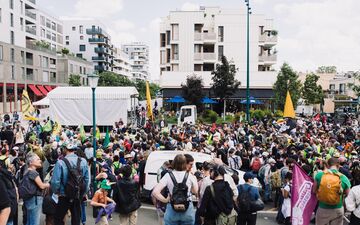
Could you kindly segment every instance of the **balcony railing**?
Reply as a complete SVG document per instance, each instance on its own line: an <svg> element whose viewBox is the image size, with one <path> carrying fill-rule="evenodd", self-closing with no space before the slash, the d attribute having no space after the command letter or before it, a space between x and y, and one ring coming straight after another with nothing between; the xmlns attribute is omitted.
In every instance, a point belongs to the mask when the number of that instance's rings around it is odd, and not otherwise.
<svg viewBox="0 0 360 225"><path fill-rule="evenodd" d="M107 39L106 41L105 38L89 38L89 42L92 43L107 43Z"/></svg>
<svg viewBox="0 0 360 225"><path fill-rule="evenodd" d="M29 73L27 74L26 75L26 79L29 80L34 80L34 74L33 73Z"/></svg>
<svg viewBox="0 0 360 225"><path fill-rule="evenodd" d="M52 69L56 69L56 64L50 64L50 67L48 68Z"/></svg>
<svg viewBox="0 0 360 225"><path fill-rule="evenodd" d="M34 4L36 4L36 0L27 0L30 2Z"/></svg>
<svg viewBox="0 0 360 225"><path fill-rule="evenodd" d="M272 35L268 36L265 32L265 34L260 35L259 40L259 42L266 42L277 43L277 36Z"/></svg>
<svg viewBox="0 0 360 225"><path fill-rule="evenodd" d="M31 58L32 59L28 58L26 60L26 65L33 65L33 59Z"/></svg>
<svg viewBox="0 0 360 225"><path fill-rule="evenodd" d="M216 33L212 32L208 32L210 33L203 33L203 39L206 40L211 40L215 41L216 39Z"/></svg>
<svg viewBox="0 0 360 225"><path fill-rule="evenodd" d="M36 20L36 14L28 10L25 10L25 15L35 20Z"/></svg>
<svg viewBox="0 0 360 225"><path fill-rule="evenodd" d="M92 57L92 60L95 61L106 61L106 58L101 56L95 56L97 57Z"/></svg>
<svg viewBox="0 0 360 225"><path fill-rule="evenodd" d="M203 40L203 36L202 33L196 32L194 34L194 40L197 41L202 41Z"/></svg>
<svg viewBox="0 0 360 225"><path fill-rule="evenodd" d="M96 47L95 50L96 53L108 53L108 50L106 48L102 47Z"/></svg>
<svg viewBox="0 0 360 225"><path fill-rule="evenodd" d="M86 29L86 33L89 35L101 35L108 36L106 32L101 29L103 28L97 27L95 28Z"/></svg>
<svg viewBox="0 0 360 225"><path fill-rule="evenodd" d="M104 71L105 69L106 68L102 65L95 65L95 70L100 71Z"/></svg>
<svg viewBox="0 0 360 225"><path fill-rule="evenodd" d="M203 60L203 54L201 53L194 53L194 60L198 61L199 60Z"/></svg>
<svg viewBox="0 0 360 225"><path fill-rule="evenodd" d="M276 62L277 60L277 54L274 54L270 55L260 55L259 57L259 61L262 62Z"/></svg>
<svg viewBox="0 0 360 225"><path fill-rule="evenodd" d="M203 53L203 59L206 60L216 60L216 54L214 53Z"/></svg>
<svg viewBox="0 0 360 225"><path fill-rule="evenodd" d="M36 28L32 27L28 27L27 25L26 30L26 32L31 34L36 35Z"/></svg>

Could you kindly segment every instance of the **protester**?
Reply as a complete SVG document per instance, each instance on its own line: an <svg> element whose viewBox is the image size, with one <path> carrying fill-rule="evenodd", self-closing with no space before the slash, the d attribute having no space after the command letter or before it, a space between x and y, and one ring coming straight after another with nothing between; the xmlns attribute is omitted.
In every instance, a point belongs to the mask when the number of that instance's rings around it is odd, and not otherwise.
<svg viewBox="0 0 360 225"><path fill-rule="evenodd" d="M351 188L351 189L348 195L345 200L346 209L351 212L350 223L349 225L355 225L360 224L360 184Z"/></svg>
<svg viewBox="0 0 360 225"><path fill-rule="evenodd" d="M282 206L281 211L285 219L285 225L291 225L291 188L292 174L291 172L287 172L287 173L285 176L285 184L283 188L282 189L283 202Z"/></svg>
<svg viewBox="0 0 360 225"><path fill-rule="evenodd" d="M0 225L6 225L11 211L11 207L10 209L11 203L9 197L7 194L5 185L2 179L0 179L0 193L2 193L0 196Z"/></svg>
<svg viewBox="0 0 360 225"><path fill-rule="evenodd" d="M111 186L105 178L100 184L100 189L96 191L92 199L90 204L94 207L98 208L96 209L97 213L101 213L101 210L99 209L104 209L106 208L108 203L110 202L115 203L113 202L115 201L108 197L108 191L111 190ZM103 225L108 225L107 214L105 213L101 215L100 216L100 220L96 223L94 224ZM96 217L94 218L96 218L100 215L96 215Z"/></svg>

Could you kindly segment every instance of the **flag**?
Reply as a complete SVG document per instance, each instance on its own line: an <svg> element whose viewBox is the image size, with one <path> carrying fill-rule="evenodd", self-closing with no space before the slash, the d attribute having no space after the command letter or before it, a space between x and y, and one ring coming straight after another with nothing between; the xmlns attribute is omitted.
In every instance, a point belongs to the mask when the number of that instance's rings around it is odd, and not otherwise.
<svg viewBox="0 0 360 225"><path fill-rule="evenodd" d="M284 115L283 115L284 117L295 118L295 113L293 105L289 91L287 91L287 93L284 109Z"/></svg>
<svg viewBox="0 0 360 225"><path fill-rule="evenodd" d="M317 204L317 200L316 196L312 191L314 183L313 179L306 174L300 167L298 164L294 164L292 180L291 195L291 205L292 211L291 215L292 225L308 225L310 222L312 214Z"/></svg>
<svg viewBox="0 0 360 225"><path fill-rule="evenodd" d="M146 81L146 97L147 107L146 105L147 111L147 117L151 120L153 121L154 117L153 119L153 116L151 101L151 96L150 92L149 83L150 82Z"/></svg>
<svg viewBox="0 0 360 225"><path fill-rule="evenodd" d="M54 124L53 131L53 135L57 135L61 133L61 130L62 128L60 123L57 119Z"/></svg>
<svg viewBox="0 0 360 225"><path fill-rule="evenodd" d="M48 120L46 124L42 127L42 131L44 132L48 132L52 131L52 125L50 120Z"/></svg>
<svg viewBox="0 0 360 225"><path fill-rule="evenodd" d="M22 103L22 112L24 120L38 120L37 118L33 116L35 113L35 109L32 104L30 99L26 90L23 90L22 96L22 100L21 105Z"/></svg>
<svg viewBox="0 0 360 225"><path fill-rule="evenodd" d="M103 143L103 147L105 148L109 145L110 141L110 135L107 127L105 138Z"/></svg>
<svg viewBox="0 0 360 225"><path fill-rule="evenodd" d="M80 134L81 140L83 143L86 138L86 136L83 124L81 124L80 127L80 132L79 130Z"/></svg>
<svg viewBox="0 0 360 225"><path fill-rule="evenodd" d="M96 127L96 136L95 136L97 140L100 140L101 139L101 135L100 131L98 127Z"/></svg>

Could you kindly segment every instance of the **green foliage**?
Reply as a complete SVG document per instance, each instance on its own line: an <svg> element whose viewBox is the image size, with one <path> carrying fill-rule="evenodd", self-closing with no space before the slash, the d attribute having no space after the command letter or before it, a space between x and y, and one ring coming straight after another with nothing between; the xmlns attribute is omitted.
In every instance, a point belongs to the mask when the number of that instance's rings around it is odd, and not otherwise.
<svg viewBox="0 0 360 225"><path fill-rule="evenodd" d="M237 113L236 113L233 119L234 124L235 122L239 122L241 117L241 113L239 112Z"/></svg>
<svg viewBox="0 0 360 225"><path fill-rule="evenodd" d="M274 99L276 104L279 109L283 109L284 107L286 96L287 90L289 90L294 107L296 107L301 94L302 85L300 79L299 81L298 76L294 70L286 63L284 63L281 68L277 77L277 79L273 87L274 95Z"/></svg>
<svg viewBox="0 0 360 225"><path fill-rule="evenodd" d="M250 114L251 118L257 118L255 119L260 120L264 118L266 114L265 113L263 110L258 109L256 110L250 110Z"/></svg>
<svg viewBox="0 0 360 225"><path fill-rule="evenodd" d="M318 68L316 72L319 73L336 73L337 71L337 70L336 66L322 66L318 67Z"/></svg>
<svg viewBox="0 0 360 225"><path fill-rule="evenodd" d="M39 41L36 41L35 44L36 46L46 49L50 49L50 44L47 42L43 40Z"/></svg>
<svg viewBox="0 0 360 225"><path fill-rule="evenodd" d="M201 101L204 96L202 91L204 86L203 85L203 81L201 77L194 75L190 75L192 76L188 76L186 80L186 83L181 85L182 89L182 94L185 99L189 102L189 104L195 105L199 108L201 105Z"/></svg>
<svg viewBox="0 0 360 225"><path fill-rule="evenodd" d="M317 81L319 80L319 76L313 73L309 74L307 74L306 77L303 88L302 89L302 94L306 104L318 104L323 102L324 96L321 85L317 85Z"/></svg>
<svg viewBox="0 0 360 225"><path fill-rule="evenodd" d="M219 116L218 115L215 111L211 110L205 110L202 116L202 120L207 123L215 123L217 120Z"/></svg>
<svg viewBox="0 0 360 225"><path fill-rule="evenodd" d="M61 48L61 53L64 55L68 55L70 53L69 49L65 48L63 48L62 50Z"/></svg>
<svg viewBox="0 0 360 225"><path fill-rule="evenodd" d="M360 79L360 72L355 72L353 75L358 82L351 83L348 85L355 93L357 97L360 97L360 85L355 85L355 83L359 83Z"/></svg>
<svg viewBox="0 0 360 225"><path fill-rule="evenodd" d="M143 100L146 99L146 82L142 80L141 80L134 82L129 79L126 77L117 74L113 72L101 72L99 76L99 86L131 86L136 87L139 93L139 100ZM160 89L159 85L152 83L149 84L149 85L151 97L153 98L157 95L156 94Z"/></svg>
<svg viewBox="0 0 360 225"><path fill-rule="evenodd" d="M224 55L221 59L221 64L217 64L216 67L216 71L215 69L212 73L212 79L213 83L212 88L216 96L223 100L233 95L240 85L240 82L235 79L235 75L237 70L235 67L230 65L226 57Z"/></svg>
<svg viewBox="0 0 360 225"><path fill-rule="evenodd" d="M278 31L276 30L272 30L271 33L271 35L276 36L278 35Z"/></svg>
<svg viewBox="0 0 360 225"><path fill-rule="evenodd" d="M274 114L274 117L278 118L283 117L283 111L279 110L276 110Z"/></svg>
<svg viewBox="0 0 360 225"><path fill-rule="evenodd" d="M69 86L80 86L82 85L81 80L81 76L76 74L72 74L69 76L69 80L68 82Z"/></svg>

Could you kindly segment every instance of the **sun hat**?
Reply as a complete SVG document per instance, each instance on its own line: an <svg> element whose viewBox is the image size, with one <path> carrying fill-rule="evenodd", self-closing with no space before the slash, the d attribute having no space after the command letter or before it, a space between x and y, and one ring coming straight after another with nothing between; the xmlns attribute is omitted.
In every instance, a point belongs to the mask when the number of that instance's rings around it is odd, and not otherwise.
<svg viewBox="0 0 360 225"><path fill-rule="evenodd" d="M107 181L109 180L104 179L100 184L100 188L107 190L110 190L111 188L111 183Z"/></svg>

